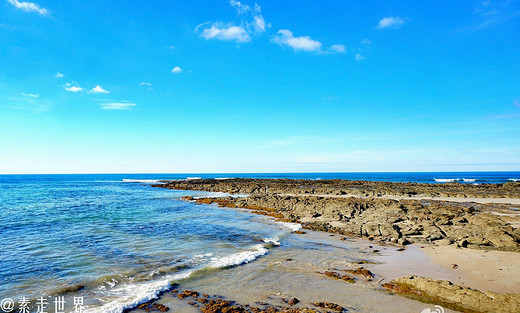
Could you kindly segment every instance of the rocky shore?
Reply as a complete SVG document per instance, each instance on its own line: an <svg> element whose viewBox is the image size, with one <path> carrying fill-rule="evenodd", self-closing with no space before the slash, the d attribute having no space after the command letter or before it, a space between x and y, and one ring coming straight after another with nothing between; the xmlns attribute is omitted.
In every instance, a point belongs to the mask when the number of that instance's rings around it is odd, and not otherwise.
<svg viewBox="0 0 520 313"><path fill-rule="evenodd" d="M511 183L491 185L431 184L368 182L335 180L327 181L238 179L220 180L175 181L154 186L164 188L221 192L243 195L234 196L198 198L184 197L186 201L208 204L215 203L223 207L248 209L255 213L271 216L281 221L301 223L304 229L323 231L351 237L363 237L383 245L405 246L414 243L436 246L448 246L484 250L520 252L520 213L517 206L510 204L489 204L466 201L446 201L417 199L418 196L457 198L501 198L520 197L520 183ZM459 311L468 312L518 312L520 308L520 294L504 294L480 291L447 282L418 276L402 277L378 286L390 292L424 302L436 304ZM345 272L329 271L321 274L348 283L355 283L360 277L370 281L375 274L369 272ZM388 199L387 195L396 196L408 195L410 199ZM256 312L245 306L241 312ZM293 311L298 312L313 312L314 308L309 311ZM289 310L281 312L294 312Z"/></svg>
<svg viewBox="0 0 520 313"><path fill-rule="evenodd" d="M221 296L215 295L200 294L199 292L192 290L181 290L175 289L170 292L181 300L185 301L194 308L198 309L203 313L258 313L262 312L269 313L311 313L334 312L347 312L347 309L337 304L326 302L317 302L313 303L314 308L300 307L292 307L300 302L298 298L284 299L286 306L273 306L267 303L258 303L255 305L244 305L232 300L225 299ZM166 312L171 311L169 307L156 301L151 301L140 305L136 309L148 312ZM128 312L135 311L135 309L125 311Z"/></svg>
<svg viewBox="0 0 520 313"><path fill-rule="evenodd" d="M479 184L479 185L456 183L431 184L419 183L377 182L369 181L355 181L335 179L331 180L306 180L284 179L262 179L235 178L231 179L202 179L170 181L164 187L185 190L218 191L231 193L254 194L295 194L318 195L345 195L363 197L381 197L386 196L411 197L466 198L482 198L486 199L493 198L497 199L504 198L520 198L520 182L511 182L500 184Z"/></svg>
<svg viewBox="0 0 520 313"><path fill-rule="evenodd" d="M443 201L406 199L398 200L375 197L366 198L354 197L331 197L314 195L314 193L340 194L353 186L357 186L357 193L382 194L414 193L422 195L426 192L453 197L460 197L459 192L466 192L472 196L500 197L520 194L520 183L510 183L494 185L470 185L454 184L434 185L407 183L357 182L336 180L330 181L234 179L230 180L209 180L177 181L155 186L176 189L214 191L251 195L246 197L228 197L197 199L199 203L217 203L222 206L251 209L257 213L269 215L285 221L301 223L305 228L352 236L365 237L382 242L404 245L412 243L426 243L438 245L453 245L466 248L520 252L520 212L516 206L503 204L486 204Z"/></svg>

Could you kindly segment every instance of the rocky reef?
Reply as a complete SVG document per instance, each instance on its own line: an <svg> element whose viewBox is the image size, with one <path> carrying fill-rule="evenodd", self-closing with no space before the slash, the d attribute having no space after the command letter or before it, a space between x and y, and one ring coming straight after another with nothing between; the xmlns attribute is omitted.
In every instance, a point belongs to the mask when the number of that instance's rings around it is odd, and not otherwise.
<svg viewBox="0 0 520 313"><path fill-rule="evenodd" d="M283 179L261 179L235 178L233 179L206 179L169 181L161 187L188 190L217 191L232 193L255 194L297 194L320 195L349 195L361 197L379 197L386 196L415 197L419 196L426 197L476 198L520 198L520 182L511 182L499 184L479 184L479 185L456 183L431 184L421 183L375 182L371 181L329 180L305 180Z"/></svg>
<svg viewBox="0 0 520 313"><path fill-rule="evenodd" d="M364 237L382 242L403 245L414 243L428 243L438 245L455 245L466 248L509 251L520 251L520 229L514 227L500 215L494 214L495 209L507 210L507 206L473 205L449 202L427 202L416 200L367 199L357 198L333 198L310 196L256 195L245 197L200 198L193 201L201 203L217 203L221 206L245 208L257 213L272 216L283 221L302 223L304 228L341 234L349 236ZM520 215L516 218L520 222ZM194 200L189 197L185 200Z"/></svg>
<svg viewBox="0 0 520 313"><path fill-rule="evenodd" d="M247 209L254 213L270 216L280 221L301 223L303 228L357 237L364 237L382 244L406 245L413 243L440 245L451 245L464 248L520 252L520 214L518 205L474 202L470 198L487 199L520 198L520 182L500 184L467 185L458 183L438 184L398 183L335 180L321 181L277 179L237 179L219 180L210 179L206 180L174 181L153 186L172 189L220 192L245 195L235 196L196 198L188 196L183 200L207 204L216 204L223 207ZM438 304L461 312L520 312L520 294L504 294L480 291L443 281L416 276L405 276L380 286L375 274L361 267L342 271L330 270L320 273L330 278L352 284L370 282L391 292L427 303ZM336 304L325 302L314 303L314 308L278 308L241 306L226 300L197 300L202 312L322 312L341 312L348 310ZM299 299L291 299L292 303L298 303Z"/></svg>

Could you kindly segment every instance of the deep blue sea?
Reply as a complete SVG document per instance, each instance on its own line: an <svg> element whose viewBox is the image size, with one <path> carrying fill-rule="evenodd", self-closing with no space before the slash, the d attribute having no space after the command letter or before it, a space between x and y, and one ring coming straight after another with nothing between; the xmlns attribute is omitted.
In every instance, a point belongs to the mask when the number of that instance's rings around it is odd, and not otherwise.
<svg viewBox="0 0 520 313"><path fill-rule="evenodd" d="M17 301L22 297L27 297L33 306L39 296L63 295L84 297L89 312L119 312L153 297L170 286L172 282L188 277L201 270L225 268L253 261L269 252L273 241L280 240L298 225L278 223L260 216L241 211L196 204L178 200L185 195L207 195L203 192L179 191L150 187L149 183L156 180L183 179L189 177L212 178L236 177L363 180L405 182L439 183L453 181L464 183L504 183L510 181L520 181L520 172L456 172L450 173L305 173L275 174L111 174L89 175L0 175L0 299L11 298Z"/></svg>

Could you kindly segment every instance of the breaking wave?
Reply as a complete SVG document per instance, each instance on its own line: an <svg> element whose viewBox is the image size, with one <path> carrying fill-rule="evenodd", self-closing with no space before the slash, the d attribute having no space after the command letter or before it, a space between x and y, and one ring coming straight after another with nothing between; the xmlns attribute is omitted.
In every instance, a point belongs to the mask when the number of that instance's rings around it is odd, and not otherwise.
<svg viewBox="0 0 520 313"><path fill-rule="evenodd" d="M212 257L212 253L197 255L202 258L206 257L210 257L207 265L197 269L193 269L180 273L168 275L158 280L150 282L141 282L130 284L123 284L104 292L109 299L114 299L98 307L88 308L83 312L88 313L120 313L127 309L133 308L140 304L157 298L163 292L169 289L173 283L190 278L194 272L209 269L219 269L237 266L251 262L259 257L268 253L268 249L259 244L254 246L249 250L236 253L221 257Z"/></svg>
<svg viewBox="0 0 520 313"><path fill-rule="evenodd" d="M209 265L210 268L224 268L248 263L268 253L268 250L264 246L259 244L254 246L253 250L240 252L235 254L231 254L231 255L219 258L213 258Z"/></svg>
<svg viewBox="0 0 520 313"><path fill-rule="evenodd" d="M460 181L460 179L459 178L447 179L442 179L434 178L434 181L438 182L442 182L446 183L447 182L451 182Z"/></svg>
<svg viewBox="0 0 520 313"><path fill-rule="evenodd" d="M122 179L123 182L139 183L152 184L162 183L162 181L160 180L142 179Z"/></svg>
<svg viewBox="0 0 520 313"><path fill-rule="evenodd" d="M278 224L287 229L288 229L293 232L298 231L302 228L302 225L298 223L281 222L277 222L277 224Z"/></svg>

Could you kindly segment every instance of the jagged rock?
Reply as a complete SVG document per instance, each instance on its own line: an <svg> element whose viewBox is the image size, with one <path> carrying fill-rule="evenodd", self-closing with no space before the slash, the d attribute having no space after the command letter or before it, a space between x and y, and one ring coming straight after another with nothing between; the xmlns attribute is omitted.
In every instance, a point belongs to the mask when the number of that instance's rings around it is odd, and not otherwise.
<svg viewBox="0 0 520 313"><path fill-rule="evenodd" d="M520 251L520 229L512 227L509 222L520 221L520 218L505 217L487 213L488 207L498 206L436 201L425 202L420 200L408 199L399 201L381 198L348 198L321 197L315 195L355 195L359 196L396 195L405 195L442 196L455 198L474 197L520 197L520 183L470 185L460 184L429 184L328 180L317 181L280 179L238 179L220 180L206 179L208 180L176 181L156 186L166 188L247 193L251 196L235 198L231 197L198 199L196 203L216 203L221 206L246 208L256 213L271 216L282 221L295 222L305 219L304 228L352 236L361 236L375 239L379 241L404 245L411 243L429 243L443 245L454 243L461 247L480 249L512 251ZM194 200L188 196L185 200ZM511 206L501 205L506 209Z"/></svg>
<svg viewBox="0 0 520 313"><path fill-rule="evenodd" d="M345 309L341 306L333 303L327 302L317 302L313 304L315 305L322 308L329 309L339 312L341 312Z"/></svg>

